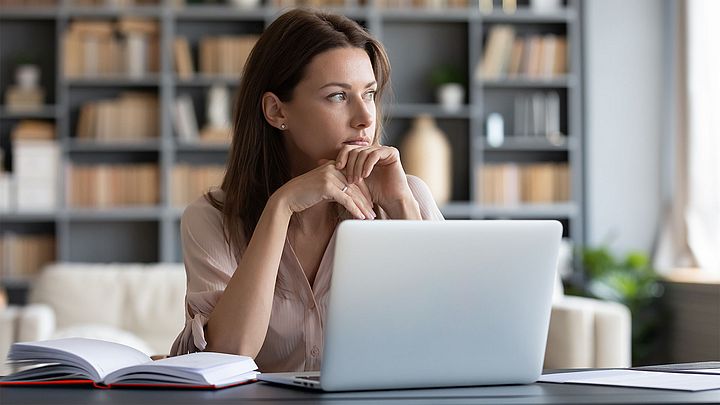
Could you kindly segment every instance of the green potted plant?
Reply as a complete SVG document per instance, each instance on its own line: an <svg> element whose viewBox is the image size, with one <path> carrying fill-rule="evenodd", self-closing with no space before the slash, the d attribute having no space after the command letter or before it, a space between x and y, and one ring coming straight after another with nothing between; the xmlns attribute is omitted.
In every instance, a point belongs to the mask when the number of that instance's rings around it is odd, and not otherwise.
<svg viewBox="0 0 720 405"><path fill-rule="evenodd" d="M464 103L465 95L465 79L460 69L452 65L439 65L432 70L430 76L430 81L436 92L436 96L437 100L446 111L455 112L459 111Z"/></svg>
<svg viewBox="0 0 720 405"><path fill-rule="evenodd" d="M630 252L621 259L613 255L605 245L597 248L583 248L581 254L583 265L586 271L587 278L585 286L585 294L596 298L618 302L628 306L632 315L632 360L634 365L648 364L656 361L660 353L662 343L661 324L664 314L662 308L659 304L664 291L659 281L659 277L652 267L646 254L638 251Z"/></svg>

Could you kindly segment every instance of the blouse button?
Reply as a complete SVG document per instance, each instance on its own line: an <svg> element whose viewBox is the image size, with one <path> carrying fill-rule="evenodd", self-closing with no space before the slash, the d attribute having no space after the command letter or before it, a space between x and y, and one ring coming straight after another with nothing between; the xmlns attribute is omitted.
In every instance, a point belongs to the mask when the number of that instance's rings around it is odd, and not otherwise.
<svg viewBox="0 0 720 405"><path fill-rule="evenodd" d="M320 351L318 347L317 346L313 346L311 353L312 357L318 357L320 355Z"/></svg>

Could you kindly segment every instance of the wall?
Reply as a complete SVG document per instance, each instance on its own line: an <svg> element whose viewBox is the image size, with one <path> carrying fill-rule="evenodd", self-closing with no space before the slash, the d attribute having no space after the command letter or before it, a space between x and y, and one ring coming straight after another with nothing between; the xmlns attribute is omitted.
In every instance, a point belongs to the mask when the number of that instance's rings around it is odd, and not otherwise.
<svg viewBox="0 0 720 405"><path fill-rule="evenodd" d="M632 249L639 249L649 252L653 246L661 209L661 195L666 187L662 182L661 174L665 173L662 144L667 137L667 98L671 91L664 78L668 77L670 47L666 45L666 2L654 0L588 0L583 3L585 32L584 39L586 112L585 116L586 142L587 241L591 246L610 241L611 250L622 253Z"/></svg>

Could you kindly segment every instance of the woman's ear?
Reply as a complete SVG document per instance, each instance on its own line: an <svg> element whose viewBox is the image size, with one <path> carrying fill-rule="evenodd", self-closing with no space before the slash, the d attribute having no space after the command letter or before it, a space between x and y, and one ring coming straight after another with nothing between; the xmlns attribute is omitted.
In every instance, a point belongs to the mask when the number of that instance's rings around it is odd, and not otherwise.
<svg viewBox="0 0 720 405"><path fill-rule="evenodd" d="M282 130L287 129L287 118L283 110L283 103L273 92L264 92L262 99L262 105L264 116L267 122L272 126Z"/></svg>

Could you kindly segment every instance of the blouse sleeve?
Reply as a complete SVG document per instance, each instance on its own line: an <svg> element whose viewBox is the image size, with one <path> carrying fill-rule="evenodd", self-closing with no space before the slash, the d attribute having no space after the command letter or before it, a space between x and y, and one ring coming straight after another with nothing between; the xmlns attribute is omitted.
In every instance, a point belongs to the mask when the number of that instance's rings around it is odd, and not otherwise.
<svg viewBox="0 0 720 405"><path fill-rule="evenodd" d="M421 216L423 220L445 220L433 197L427 184L421 178L411 175L407 175L407 181L412 193L419 205Z"/></svg>
<svg viewBox="0 0 720 405"><path fill-rule="evenodd" d="M184 261L187 278L187 286L185 302L185 326L173 343L170 355L179 355L204 350L207 345L205 337L205 330L210 314L219 300L237 266L237 260L225 239L220 212L208 203L204 198L186 207L181 220L181 237Z"/></svg>

